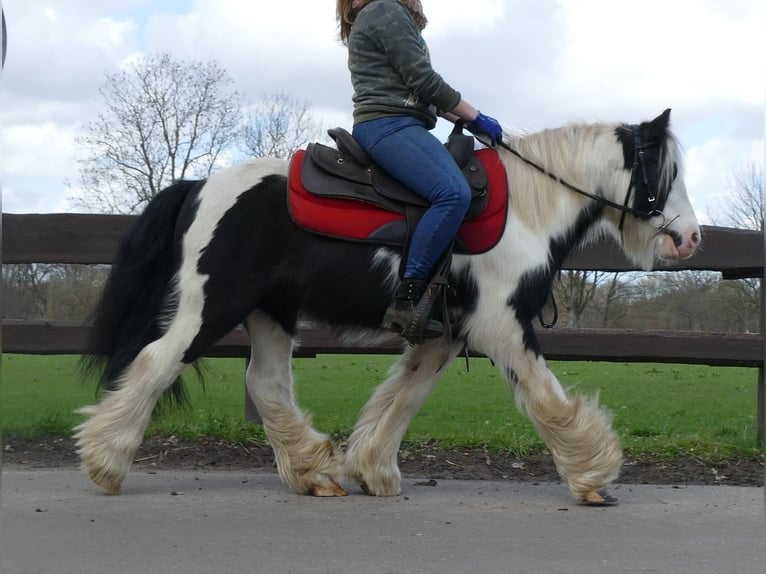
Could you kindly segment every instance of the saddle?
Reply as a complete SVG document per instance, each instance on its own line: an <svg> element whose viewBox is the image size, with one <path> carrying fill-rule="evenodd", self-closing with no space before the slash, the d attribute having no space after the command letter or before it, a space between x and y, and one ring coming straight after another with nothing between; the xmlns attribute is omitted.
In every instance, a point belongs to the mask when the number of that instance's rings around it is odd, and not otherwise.
<svg viewBox="0 0 766 574"><path fill-rule="evenodd" d="M429 202L387 174L377 166L373 162L349 132L342 128L338 127L328 130L328 135L335 141L337 149L318 143L311 143L307 146L301 172L301 182L308 191L316 196L353 199L375 205L387 210L407 216L408 228L412 232L421 216L429 206ZM482 163L474 154L474 137L462 133L462 125L457 123L445 145L462 171L472 191L472 199L464 221L474 219L486 208L489 197L487 173Z"/></svg>

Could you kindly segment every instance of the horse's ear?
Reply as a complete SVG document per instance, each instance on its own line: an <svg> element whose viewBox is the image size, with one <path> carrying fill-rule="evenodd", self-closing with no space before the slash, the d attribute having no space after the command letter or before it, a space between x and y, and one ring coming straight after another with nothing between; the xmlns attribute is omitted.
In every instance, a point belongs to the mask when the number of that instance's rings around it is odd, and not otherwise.
<svg viewBox="0 0 766 574"><path fill-rule="evenodd" d="M670 117L671 109L669 108L649 123L651 127L655 133L660 134L664 133L669 127L670 121Z"/></svg>
<svg viewBox="0 0 766 574"><path fill-rule="evenodd" d="M651 121L642 123L641 126L641 130L642 136L648 140L663 139L667 136L670 122L670 114L671 110L669 107L661 114Z"/></svg>

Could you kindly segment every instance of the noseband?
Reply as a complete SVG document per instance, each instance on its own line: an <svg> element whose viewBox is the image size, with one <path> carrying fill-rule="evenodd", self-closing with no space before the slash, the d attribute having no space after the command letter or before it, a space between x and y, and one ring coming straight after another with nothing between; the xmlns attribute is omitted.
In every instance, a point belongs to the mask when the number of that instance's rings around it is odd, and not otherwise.
<svg viewBox="0 0 766 574"><path fill-rule="evenodd" d="M626 215L630 214L639 219L648 220L654 217L662 217L662 222L658 225L651 225L660 233L667 233L669 227L678 216L668 221L663 212L664 207L668 197L669 189L661 189L658 181L656 189L652 188L646 164L646 150L659 144L658 140L643 142L640 133L640 125L634 124L629 126L633 136L634 156L631 172L631 177L627 193L623 204L616 203L601 196L584 190L559 177L523 155L505 142L500 140L499 145L523 161L563 186L593 200L601 205L613 208L622 212L618 229L622 233ZM634 208L629 205L630 199L635 190L636 202L646 208Z"/></svg>

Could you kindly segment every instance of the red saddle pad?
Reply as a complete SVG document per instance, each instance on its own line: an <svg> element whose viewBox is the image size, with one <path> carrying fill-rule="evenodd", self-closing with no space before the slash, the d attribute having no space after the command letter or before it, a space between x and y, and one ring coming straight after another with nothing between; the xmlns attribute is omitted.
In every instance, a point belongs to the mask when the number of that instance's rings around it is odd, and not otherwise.
<svg viewBox="0 0 766 574"><path fill-rule="evenodd" d="M300 174L306 150L298 150L291 160L288 178L288 207L293 220L304 229L323 235L346 240L399 246L403 245L406 235L405 216L387 210L381 207L354 199L321 197L311 194L302 184ZM505 169L496 152L490 149L481 149L475 153L486 169L489 183L489 199L485 210L475 218L462 224L458 232L455 251L460 253L477 254L491 249L501 238L505 229L508 206L508 193Z"/></svg>

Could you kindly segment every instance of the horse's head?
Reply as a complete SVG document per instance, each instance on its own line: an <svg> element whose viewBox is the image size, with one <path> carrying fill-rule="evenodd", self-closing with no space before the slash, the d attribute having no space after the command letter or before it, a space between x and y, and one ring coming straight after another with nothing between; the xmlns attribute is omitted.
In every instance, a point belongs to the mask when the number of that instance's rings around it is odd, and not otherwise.
<svg viewBox="0 0 766 574"><path fill-rule="evenodd" d="M632 126L622 125L615 130L617 139L622 148L624 174L629 173L630 183L624 187L623 203L631 211L620 214L617 229L622 238L623 248L627 256L644 269L650 270L656 260L676 260L688 258L694 254L701 241L700 228L687 194L683 178L683 167L680 146L669 129L670 109L651 121Z"/></svg>

